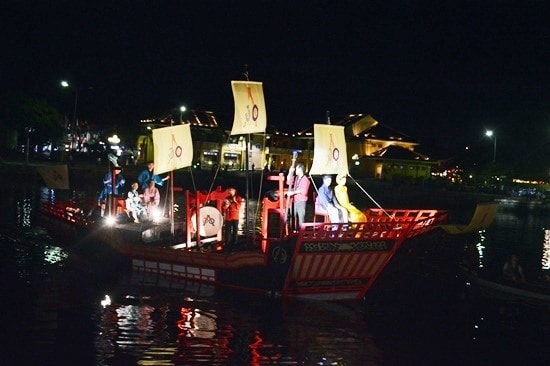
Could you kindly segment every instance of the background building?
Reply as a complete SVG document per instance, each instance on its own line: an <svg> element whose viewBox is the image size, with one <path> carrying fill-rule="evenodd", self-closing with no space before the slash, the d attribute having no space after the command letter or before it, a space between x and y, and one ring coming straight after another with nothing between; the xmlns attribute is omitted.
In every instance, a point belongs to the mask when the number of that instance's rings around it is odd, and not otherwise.
<svg viewBox="0 0 550 366"><path fill-rule="evenodd" d="M139 152L139 162L143 163L153 159L152 129L182 123L190 123L194 147L193 167L197 169L214 169L219 167L225 170L246 170L246 154L248 150L248 169L265 169L269 171L287 171L291 165L292 151L299 150L297 163L304 163L307 171L313 162L313 126L305 130L293 133L288 131L271 130L263 134L252 134L248 136L230 136L230 132L220 127L213 112L191 110L181 113L177 109L160 116L141 120L143 134L138 137L136 146ZM333 124L344 126L347 144L348 160L351 174L358 177L371 177L383 180L407 180L420 181L430 178L432 169L438 164L428 157L415 151L419 144L409 136L381 124L369 115L349 115Z"/></svg>

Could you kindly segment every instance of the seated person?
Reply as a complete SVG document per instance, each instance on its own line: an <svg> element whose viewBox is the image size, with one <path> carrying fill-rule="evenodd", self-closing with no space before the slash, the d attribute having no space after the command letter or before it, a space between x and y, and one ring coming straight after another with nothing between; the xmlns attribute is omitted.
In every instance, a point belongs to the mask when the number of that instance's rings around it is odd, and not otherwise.
<svg viewBox="0 0 550 366"><path fill-rule="evenodd" d="M363 222L367 221L366 215L358 209L350 202L346 185L346 174L337 174L336 181L337 185L334 189L335 196L339 204L347 210L349 214L349 221L354 223Z"/></svg>
<svg viewBox="0 0 550 366"><path fill-rule="evenodd" d="M519 262L518 256L514 254L506 261L503 267L503 275L504 279L512 282L521 283L526 283L522 268Z"/></svg>
<svg viewBox="0 0 550 366"><path fill-rule="evenodd" d="M126 200L126 210L128 215L135 223L139 223L139 217L145 213L146 209L143 203L142 199L142 195L139 194L138 190L139 184L135 181L131 186L131 190L128 192Z"/></svg>
<svg viewBox="0 0 550 366"><path fill-rule="evenodd" d="M144 191L143 196L143 200L146 206L148 218L152 220L154 211L159 207L160 203L160 193L158 189L155 184L155 180L150 180L147 187Z"/></svg>
<svg viewBox="0 0 550 366"><path fill-rule="evenodd" d="M334 195L333 189L331 187L332 179L331 175L325 175L323 178L323 184L318 191L318 195L316 199L315 208L315 213L328 214L331 223L348 223L348 213L346 209L340 205L338 201Z"/></svg>

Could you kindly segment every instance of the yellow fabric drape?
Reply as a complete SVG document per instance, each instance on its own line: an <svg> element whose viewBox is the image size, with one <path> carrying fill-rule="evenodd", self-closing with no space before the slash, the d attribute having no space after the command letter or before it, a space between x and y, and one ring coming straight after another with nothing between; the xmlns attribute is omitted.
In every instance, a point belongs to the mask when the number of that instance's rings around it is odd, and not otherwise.
<svg viewBox="0 0 550 366"><path fill-rule="evenodd" d="M334 189L335 196L341 206L345 208L349 214L349 221L353 223L362 222L366 222L367 220L365 214L358 209L350 202L346 186L342 184L338 184Z"/></svg>

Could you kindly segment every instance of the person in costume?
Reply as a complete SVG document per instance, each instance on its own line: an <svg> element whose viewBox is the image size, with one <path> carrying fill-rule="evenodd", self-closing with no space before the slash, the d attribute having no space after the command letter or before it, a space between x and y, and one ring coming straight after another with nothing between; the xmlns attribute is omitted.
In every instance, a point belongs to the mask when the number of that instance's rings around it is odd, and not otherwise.
<svg viewBox="0 0 550 366"><path fill-rule="evenodd" d="M111 194L118 195L120 189L125 185L125 179L121 173L122 169L121 167L113 167L115 168L104 175L103 182L103 188L100 193L98 199L98 204L101 209L101 217L104 216L106 200ZM113 180L116 182L114 188L114 193L113 190ZM114 173L114 180L113 178L113 172Z"/></svg>
<svg viewBox="0 0 550 366"><path fill-rule="evenodd" d="M310 181L305 175L305 168L304 164L300 163L295 167L296 174L293 178L290 173L286 183L293 188L286 193L293 198L294 213L297 219L296 226L298 230L305 220L306 206L308 199L308 194L310 185Z"/></svg>
<svg viewBox="0 0 550 366"><path fill-rule="evenodd" d="M235 188L232 187L228 189L229 195L225 198L222 207L224 211L225 215L225 232L224 239L225 245L229 247L237 245L237 235L239 218L240 214L240 210L242 203L242 198L236 192Z"/></svg>
<svg viewBox="0 0 550 366"><path fill-rule="evenodd" d="M149 180L153 180L157 186L163 186L165 181L169 179L169 176L162 178L154 173L154 162L150 160L147 164L147 168L145 169L139 174L137 179L141 190L145 190L149 185Z"/></svg>
<svg viewBox="0 0 550 366"><path fill-rule="evenodd" d="M349 200L348 191L346 185L346 175L341 173L336 176L336 182L337 184L334 189L334 193L337 200L339 204L347 210L349 215L349 221L354 223L359 222L366 222L367 220L366 215L354 206Z"/></svg>
<svg viewBox="0 0 550 366"><path fill-rule="evenodd" d="M328 214L331 223L348 223L348 211L343 207L339 203L337 199L334 195L334 192L331 186L332 180L332 175L323 175L323 185L319 188L316 203L315 211L318 213Z"/></svg>
<svg viewBox="0 0 550 366"><path fill-rule="evenodd" d="M142 199L143 195L140 195L138 191L139 185L136 181L131 186L131 190L127 193L126 204L126 210L128 215L135 223L139 223L139 218L146 212L146 208L143 203Z"/></svg>

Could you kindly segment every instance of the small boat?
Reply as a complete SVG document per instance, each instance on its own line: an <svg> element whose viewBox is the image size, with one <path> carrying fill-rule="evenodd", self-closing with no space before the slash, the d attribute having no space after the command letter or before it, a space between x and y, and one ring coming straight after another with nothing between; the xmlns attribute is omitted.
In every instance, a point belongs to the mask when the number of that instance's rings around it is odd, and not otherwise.
<svg viewBox="0 0 550 366"><path fill-rule="evenodd" d="M497 199L496 200L502 207L506 209L519 208L541 210L548 210L550 207L550 199L541 197L523 197L512 196Z"/></svg>
<svg viewBox="0 0 550 366"><path fill-rule="evenodd" d="M277 195L264 197L261 201L261 226L259 230L248 230L240 237L239 248L231 251L225 250L222 236L223 219L220 213L223 201L228 195L228 190L220 188L210 192L183 191L185 204L184 218L181 222L175 219L173 213L157 222L140 223L116 222L108 226L105 220L92 219L85 214L90 208L81 207L73 201L43 203L43 213L49 218L86 232L86 238L106 244L121 255L129 259L134 270L190 281L195 281L278 297L323 300L361 300L403 245L420 240L430 240L447 220L447 211L436 209L404 209L370 208L363 211L367 221L355 223L308 222L289 230L287 214L292 202L284 196L286 180L283 174L267 177L277 185ZM192 159L192 143L188 124L153 129L155 172L159 174L190 166ZM346 145L343 126L314 124L315 153L310 174L348 174ZM265 108L261 83L246 81L232 82L236 108L233 134L255 133L265 129Z"/></svg>
<svg viewBox="0 0 550 366"><path fill-rule="evenodd" d="M470 283L477 285L482 292L488 296L509 300L539 302L550 302L550 286L545 286L534 284L525 284L519 283L517 284L508 282L486 279L476 276L469 276L468 278Z"/></svg>

